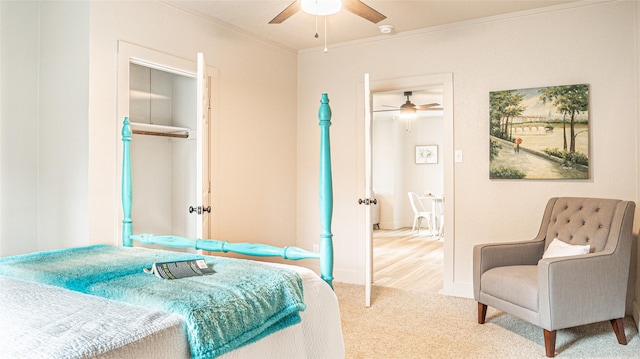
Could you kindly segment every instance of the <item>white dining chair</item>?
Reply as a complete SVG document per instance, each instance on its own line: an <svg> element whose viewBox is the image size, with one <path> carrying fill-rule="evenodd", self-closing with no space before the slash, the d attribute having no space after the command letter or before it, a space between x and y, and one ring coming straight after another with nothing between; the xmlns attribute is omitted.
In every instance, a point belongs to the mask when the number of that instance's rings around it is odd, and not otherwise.
<svg viewBox="0 0 640 359"><path fill-rule="evenodd" d="M420 230L422 219L426 219L427 221L428 227L431 231L432 227L431 219L432 217L432 212L426 210L417 193L413 192L408 192L409 200L414 213L414 217L412 231L418 235Z"/></svg>

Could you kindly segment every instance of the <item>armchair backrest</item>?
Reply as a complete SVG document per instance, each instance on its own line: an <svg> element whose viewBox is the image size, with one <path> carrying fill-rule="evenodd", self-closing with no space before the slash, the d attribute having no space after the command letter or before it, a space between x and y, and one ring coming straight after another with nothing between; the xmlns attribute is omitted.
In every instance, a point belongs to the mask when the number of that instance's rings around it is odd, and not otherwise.
<svg viewBox="0 0 640 359"><path fill-rule="evenodd" d="M544 237L546 249L553 239L557 238L569 244L590 245L593 252L600 252L605 250L613 252L618 246L618 242L621 235L629 238L622 238L631 242L631 231L635 206L633 202L612 199L567 197L558 197L549 200L543 219L539 235Z"/></svg>

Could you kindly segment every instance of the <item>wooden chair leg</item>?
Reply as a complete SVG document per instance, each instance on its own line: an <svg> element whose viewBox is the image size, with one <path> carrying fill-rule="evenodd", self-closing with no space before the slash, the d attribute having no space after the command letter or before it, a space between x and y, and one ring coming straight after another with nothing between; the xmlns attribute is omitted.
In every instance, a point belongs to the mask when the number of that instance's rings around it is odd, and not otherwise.
<svg viewBox="0 0 640 359"><path fill-rule="evenodd" d="M487 309L487 305L478 302L478 323L480 324L484 324L485 322Z"/></svg>
<svg viewBox="0 0 640 359"><path fill-rule="evenodd" d="M619 318L617 319L613 319L610 321L617 338L619 344L626 345L627 341L624 329L623 318Z"/></svg>
<svg viewBox="0 0 640 359"><path fill-rule="evenodd" d="M557 332L556 330L552 331L547 331L549 330L544 329L544 338L546 354L547 357L553 357L555 356L555 352L556 336Z"/></svg>

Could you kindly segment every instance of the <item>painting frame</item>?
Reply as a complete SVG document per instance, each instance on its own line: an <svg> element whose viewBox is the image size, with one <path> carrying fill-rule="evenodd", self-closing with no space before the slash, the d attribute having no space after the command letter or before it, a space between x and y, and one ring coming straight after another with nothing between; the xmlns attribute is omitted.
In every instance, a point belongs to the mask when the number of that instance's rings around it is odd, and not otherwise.
<svg viewBox="0 0 640 359"><path fill-rule="evenodd" d="M589 91L589 84L579 84L495 91L489 92L489 179L560 180L589 180L591 176L590 160L591 142Z"/></svg>
<svg viewBox="0 0 640 359"><path fill-rule="evenodd" d="M438 164L438 145L416 145L415 148L415 164Z"/></svg>

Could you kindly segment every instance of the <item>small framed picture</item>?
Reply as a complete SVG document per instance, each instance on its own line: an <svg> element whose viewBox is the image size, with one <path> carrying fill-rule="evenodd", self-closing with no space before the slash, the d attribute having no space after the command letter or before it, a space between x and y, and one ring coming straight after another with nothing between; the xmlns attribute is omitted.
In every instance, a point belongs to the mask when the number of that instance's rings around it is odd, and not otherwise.
<svg viewBox="0 0 640 359"><path fill-rule="evenodd" d="M434 164L438 163L438 149L437 145L420 145L415 147L415 160L416 164Z"/></svg>

